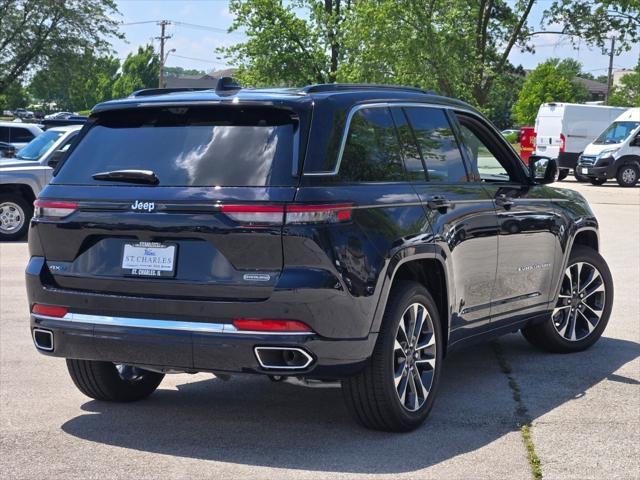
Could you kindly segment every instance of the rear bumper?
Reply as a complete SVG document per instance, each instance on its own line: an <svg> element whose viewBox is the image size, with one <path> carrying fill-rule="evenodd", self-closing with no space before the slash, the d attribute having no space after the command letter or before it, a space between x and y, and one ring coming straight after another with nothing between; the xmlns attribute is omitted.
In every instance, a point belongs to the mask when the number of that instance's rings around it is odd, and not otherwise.
<svg viewBox="0 0 640 480"><path fill-rule="evenodd" d="M248 307L255 309L257 305L234 302L206 302L207 309L201 317L185 316L183 302L174 300L167 303L161 299L142 299L64 290L46 287L41 280L44 261L39 257L33 257L26 274L29 304L40 303L68 307L70 312L63 319L31 314L31 330L38 329L53 333L53 349L37 348L43 354L57 357L115 362L152 367L156 369L303 376L311 378L341 378L352 375L363 367L373 351L377 335L372 333L362 337L344 338L330 338L314 333L285 333L239 332L233 326L229 318L218 318L216 307L226 312L232 303L237 311L234 315L241 316ZM300 349L313 360L302 369L265 368L259 361L255 353L255 347L279 347ZM279 305L281 315L290 313L294 306L284 303ZM153 302L162 304L165 308L146 311L145 305ZM272 302L269 306L262 304L263 310L272 313L279 307ZM308 320L298 314L298 320ZM350 321L346 315L344 321Z"/></svg>

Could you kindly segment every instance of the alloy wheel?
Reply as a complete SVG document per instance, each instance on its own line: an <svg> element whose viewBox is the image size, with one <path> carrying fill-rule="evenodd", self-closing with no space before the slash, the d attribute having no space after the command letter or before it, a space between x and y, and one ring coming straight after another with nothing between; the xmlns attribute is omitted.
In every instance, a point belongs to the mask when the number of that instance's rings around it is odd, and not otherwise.
<svg viewBox="0 0 640 480"><path fill-rule="evenodd" d="M25 215L21 207L15 203L11 202L4 202L0 204L0 232L4 234L10 234L19 231L25 223Z"/></svg>
<svg viewBox="0 0 640 480"><path fill-rule="evenodd" d="M624 183L629 184L633 184L636 180L636 172L634 168L628 167L623 170L621 176Z"/></svg>
<svg viewBox="0 0 640 480"><path fill-rule="evenodd" d="M405 409L412 412L419 410L426 402L433 383L436 361L436 337L432 319L425 306L419 303L413 303L404 311L398 326L395 339L393 357L393 367L395 387L398 398Z"/></svg>
<svg viewBox="0 0 640 480"><path fill-rule="evenodd" d="M606 300L606 289L602 275L595 266L586 262L577 262L568 266L564 273L560 294L552 315L552 321L556 331L566 341L579 341L585 338L595 330L603 314Z"/></svg>

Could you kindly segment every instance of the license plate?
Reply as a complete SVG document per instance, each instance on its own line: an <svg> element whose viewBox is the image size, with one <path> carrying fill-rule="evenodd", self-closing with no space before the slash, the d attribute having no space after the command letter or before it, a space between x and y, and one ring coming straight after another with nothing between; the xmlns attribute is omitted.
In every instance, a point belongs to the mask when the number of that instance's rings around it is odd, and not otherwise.
<svg viewBox="0 0 640 480"><path fill-rule="evenodd" d="M173 277L175 273L175 261L177 245L173 244L164 244L156 242L140 242L136 243L125 243L123 252L122 265L125 275L137 276L160 277Z"/></svg>
<svg viewBox="0 0 640 480"><path fill-rule="evenodd" d="M582 168L581 171L582 174L588 174L588 168Z"/></svg>

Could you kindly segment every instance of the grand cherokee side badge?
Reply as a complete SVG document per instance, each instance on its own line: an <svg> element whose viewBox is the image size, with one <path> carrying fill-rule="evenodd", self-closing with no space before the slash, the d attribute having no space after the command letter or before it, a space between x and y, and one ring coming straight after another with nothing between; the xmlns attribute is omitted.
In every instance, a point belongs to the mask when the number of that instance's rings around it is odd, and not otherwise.
<svg viewBox="0 0 640 480"><path fill-rule="evenodd" d="M246 281L251 281L266 282L270 280L271 279L271 275L267 274L257 273L253 273L249 274L244 274L242 278Z"/></svg>

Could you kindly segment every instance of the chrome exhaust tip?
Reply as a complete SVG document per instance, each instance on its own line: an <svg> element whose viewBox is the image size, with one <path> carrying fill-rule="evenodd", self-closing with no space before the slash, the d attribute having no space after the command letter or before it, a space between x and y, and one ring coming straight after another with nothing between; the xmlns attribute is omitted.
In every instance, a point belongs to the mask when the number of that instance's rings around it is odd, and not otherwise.
<svg viewBox="0 0 640 480"><path fill-rule="evenodd" d="M34 328L32 332L33 341L37 349L50 352L54 350L54 343L53 332L46 330L38 328Z"/></svg>
<svg viewBox="0 0 640 480"><path fill-rule="evenodd" d="M260 366L265 369L288 370L303 370L310 366L314 361L313 357L306 351L302 348L290 347L254 347L254 352L257 360Z"/></svg>

